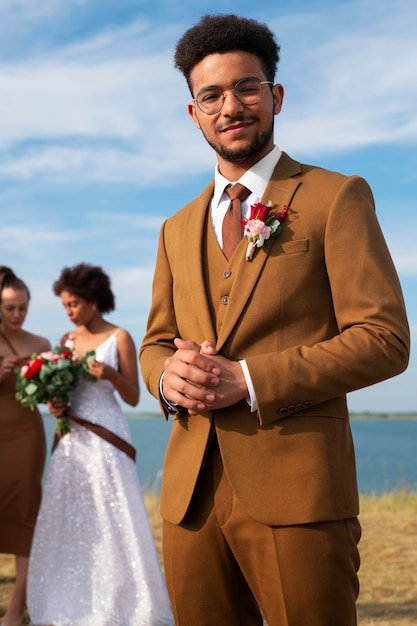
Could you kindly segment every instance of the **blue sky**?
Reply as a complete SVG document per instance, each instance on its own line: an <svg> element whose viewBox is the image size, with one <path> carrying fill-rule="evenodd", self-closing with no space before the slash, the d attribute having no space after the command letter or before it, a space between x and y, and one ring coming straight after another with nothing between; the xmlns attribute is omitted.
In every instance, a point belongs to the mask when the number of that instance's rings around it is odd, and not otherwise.
<svg viewBox="0 0 417 626"><path fill-rule="evenodd" d="M111 276L118 309L108 318L130 331L138 347L145 330L159 229L164 219L196 195L212 176L215 158L187 114L188 91L180 73L172 66L176 40L205 13L238 13L268 23L281 45L281 60L276 80L286 88L283 110L276 120L275 142L295 159L366 178L374 191L378 215L402 283L412 332L412 357L406 374L348 396L351 411L390 412L417 412L417 360L415 354L417 334L417 43L417 6L413 0L294 0L290 3L272 1L188 0L173 4L172 0L0 0L0 263L11 265L32 289L32 303L26 326L30 330L49 337L54 344L70 326L60 303L50 288L63 266L83 262L100 264ZM157 405L143 387L139 411L158 411Z"/></svg>

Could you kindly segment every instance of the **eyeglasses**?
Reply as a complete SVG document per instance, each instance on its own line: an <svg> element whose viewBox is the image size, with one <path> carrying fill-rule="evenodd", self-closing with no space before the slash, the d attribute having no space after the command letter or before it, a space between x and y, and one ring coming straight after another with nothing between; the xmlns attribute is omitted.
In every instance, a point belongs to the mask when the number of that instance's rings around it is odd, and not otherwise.
<svg viewBox="0 0 417 626"><path fill-rule="evenodd" d="M263 94L263 85L268 84L273 85L272 81L261 81L256 78L247 78L238 81L235 85L233 89L222 92L220 89L211 87L201 90L193 100L197 105L201 111L208 115L212 115L218 113L222 109L227 93L233 93L239 102L246 106L250 106L259 102Z"/></svg>

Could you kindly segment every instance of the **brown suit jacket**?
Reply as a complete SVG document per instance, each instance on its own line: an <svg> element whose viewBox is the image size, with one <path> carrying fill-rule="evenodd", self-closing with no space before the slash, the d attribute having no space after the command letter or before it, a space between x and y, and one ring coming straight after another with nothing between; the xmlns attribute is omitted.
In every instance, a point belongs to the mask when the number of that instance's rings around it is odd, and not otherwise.
<svg viewBox="0 0 417 626"><path fill-rule="evenodd" d="M159 399L159 382L166 358L174 352L173 339L178 336L199 343L207 339L216 342L218 353L234 359L245 359L252 379L259 409L252 414L245 400L229 408L191 417L185 413L174 421L164 463L160 513L171 523L180 523L186 513L203 459L213 419L226 473L240 501L252 517L267 524L285 525L346 518L359 513L354 454L345 394L401 373L407 366L409 351L409 330L399 281L375 214L372 192L366 182L357 176L350 177L299 163L283 153L262 198L279 206L291 205L281 233L270 245L256 251L252 262L245 262L246 241L242 241L232 259L234 278L219 337L216 333L208 304L202 258L204 223L213 188L213 181L196 199L166 221L161 230L148 326L139 354L144 381L151 393Z"/></svg>

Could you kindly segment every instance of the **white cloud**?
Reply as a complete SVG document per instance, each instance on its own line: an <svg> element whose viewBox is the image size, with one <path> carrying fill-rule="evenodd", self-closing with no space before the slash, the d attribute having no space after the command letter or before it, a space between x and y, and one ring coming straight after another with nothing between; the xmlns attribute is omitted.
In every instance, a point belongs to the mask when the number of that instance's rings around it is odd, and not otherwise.
<svg viewBox="0 0 417 626"><path fill-rule="evenodd" d="M417 252L410 247L405 249L403 248L391 246L391 253L395 263L398 272L404 276L413 276L417 277Z"/></svg>
<svg viewBox="0 0 417 626"><path fill-rule="evenodd" d="M412 206L408 212L405 206L401 206L397 207L396 213L401 216L401 220L396 220L391 218L384 229L386 240L397 269L400 274L405 277L417 277L417 254L416 245L417 221L413 216ZM380 221L385 224L384 220Z"/></svg>
<svg viewBox="0 0 417 626"><path fill-rule="evenodd" d="M4 96L0 100L0 178L14 180L34 177L62 181L129 181L147 185L161 174L172 179L186 171L198 173L211 167L210 153L202 148L201 136L191 126L185 110L188 95L184 80L173 67L172 54L177 34L175 27L162 24L152 28L142 19L125 26L105 31L88 39L0 65L0 82ZM417 83L411 79L417 65L417 47L415 43L417 12L406 10L410 3L380 4L372 7L372 22L364 19L370 9L369 1L348 4L349 18L345 18L346 2L325 13L316 9L301 16L293 15L270 21L278 34L283 33L281 71L287 94L278 127L279 142L297 152L314 155L394 142L415 143L417 139ZM45 3L44 9L58 6L53 1ZM155 51L155 41L162 42L162 47Z"/></svg>
<svg viewBox="0 0 417 626"><path fill-rule="evenodd" d="M166 60L151 55L147 58L125 59L117 61L104 59L91 62L88 58L79 58L70 62L60 59L43 58L0 66L0 79L4 93L0 103L2 149L21 141L40 140L61 142L69 138L128 140L143 135L149 119L156 120L157 110L156 79L148 70L152 65L156 73L166 64Z"/></svg>
<svg viewBox="0 0 417 626"><path fill-rule="evenodd" d="M141 233L143 237L147 237L151 232L152 236L158 234L163 221L164 217L151 212L147 213L136 214L106 211L95 212L89 213L92 221L100 221L100 227L102 232L106 230L114 233L117 229L125 232L130 231L134 231L136 236ZM137 270L131 270L134 272Z"/></svg>
<svg viewBox="0 0 417 626"><path fill-rule="evenodd" d="M30 22L33 20L43 21L47 16L55 15L61 0L0 0L0 8L4 30L7 31L12 25L16 25L23 22ZM72 0L65 0L69 2Z"/></svg>
<svg viewBox="0 0 417 626"><path fill-rule="evenodd" d="M284 102L282 136L296 150L314 154L380 144L401 143L417 143L417 82L412 80L417 64L417 46L415 38L417 27L417 10L406 0L401 2L375 4L367 1L335 5L332 11L312 12L287 18L283 24L281 20L275 22L277 33L283 32L284 39L281 65L282 81L287 87L287 98Z"/></svg>
<svg viewBox="0 0 417 626"><path fill-rule="evenodd" d="M27 180L34 179L66 184L75 182L79 184L99 182L129 182L144 187L161 180L166 184L174 179L182 172L188 175L201 172L213 167L213 156L198 143L199 136L195 135L192 141L188 143L183 156L187 160L194 155L194 160L189 164L177 159L172 159L173 143L177 152L180 138L174 139L178 133L167 129L165 140L157 152L152 146L147 153L144 147L145 141L139 142L136 148L132 145L123 147L87 144L81 145L77 142L72 145L45 145L31 146L21 152L5 154L0 160L0 180ZM206 159L201 158L206 154Z"/></svg>

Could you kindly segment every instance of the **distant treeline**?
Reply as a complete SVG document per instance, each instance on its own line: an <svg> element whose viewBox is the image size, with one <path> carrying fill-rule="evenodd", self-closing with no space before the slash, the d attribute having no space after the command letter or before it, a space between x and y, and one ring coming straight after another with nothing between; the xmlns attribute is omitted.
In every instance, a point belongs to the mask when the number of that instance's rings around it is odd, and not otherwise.
<svg viewBox="0 0 417 626"><path fill-rule="evenodd" d="M350 419L389 419L396 420L394 419L401 420L408 419L413 420L417 419L417 413L382 413L366 412L360 413L350 412Z"/></svg>
<svg viewBox="0 0 417 626"><path fill-rule="evenodd" d="M364 412L350 412L350 419L375 419L398 420L417 420L417 413L386 413ZM125 414L126 418L131 419L162 419L162 413L146 412L142 412L126 411ZM49 413L45 411L40 411L44 417L52 417Z"/></svg>

